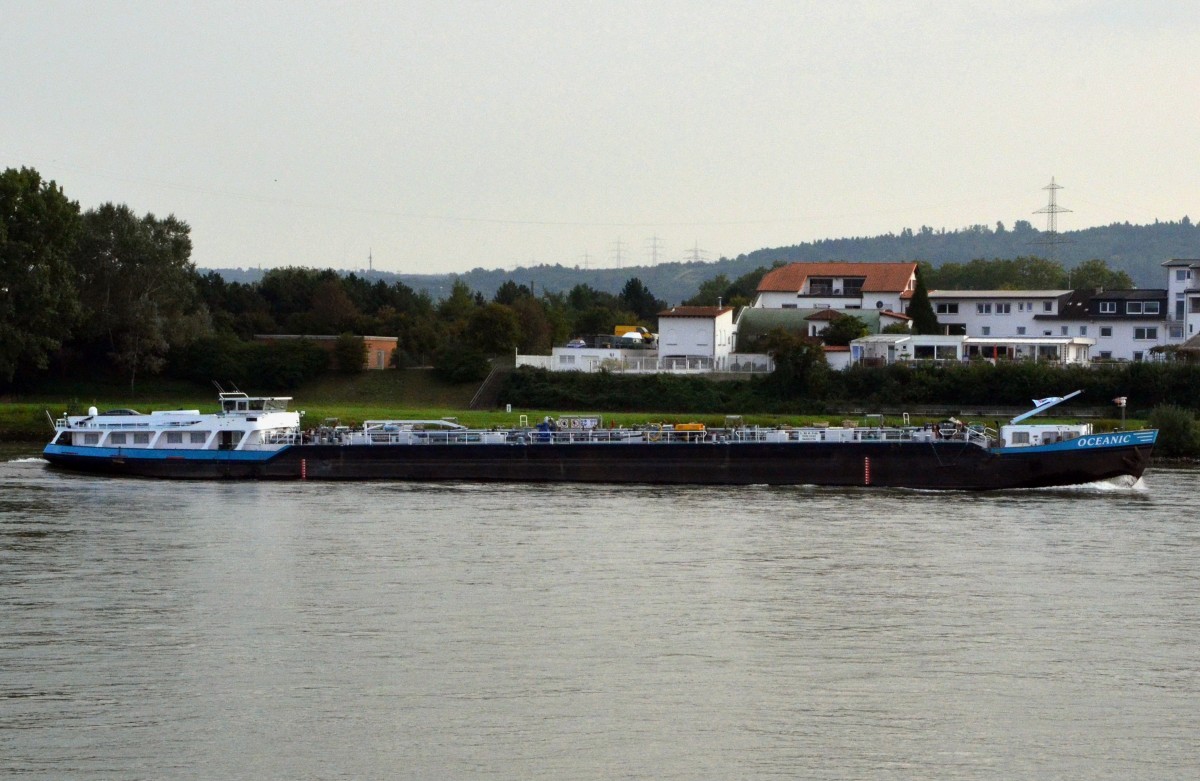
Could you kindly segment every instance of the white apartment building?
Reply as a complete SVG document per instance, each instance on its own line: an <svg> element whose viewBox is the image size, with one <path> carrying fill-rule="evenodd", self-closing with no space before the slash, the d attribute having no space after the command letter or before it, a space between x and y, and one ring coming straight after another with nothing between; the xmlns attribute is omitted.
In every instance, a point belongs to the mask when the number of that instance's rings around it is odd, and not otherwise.
<svg viewBox="0 0 1200 781"><path fill-rule="evenodd" d="M1036 318L1057 315L1060 299L1072 291L1066 290L934 290L929 293L930 301L944 333L974 336L1051 336L1058 335L1051 326L1039 322Z"/></svg>
<svg viewBox="0 0 1200 781"><path fill-rule="evenodd" d="M1167 269L1168 281L1167 293L1168 299L1168 319L1170 324L1180 326L1185 340L1200 333L1200 259L1172 259L1161 264Z"/></svg>

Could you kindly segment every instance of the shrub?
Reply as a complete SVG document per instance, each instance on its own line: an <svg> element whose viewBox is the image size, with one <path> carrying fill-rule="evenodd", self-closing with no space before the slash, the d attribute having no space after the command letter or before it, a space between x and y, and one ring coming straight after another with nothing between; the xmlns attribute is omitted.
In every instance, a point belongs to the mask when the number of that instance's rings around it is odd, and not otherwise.
<svg viewBox="0 0 1200 781"><path fill-rule="evenodd" d="M1152 410L1147 420L1147 425L1159 431L1156 447L1156 454L1169 457L1200 457L1200 436L1194 414L1190 411L1173 405L1159 405Z"/></svg>

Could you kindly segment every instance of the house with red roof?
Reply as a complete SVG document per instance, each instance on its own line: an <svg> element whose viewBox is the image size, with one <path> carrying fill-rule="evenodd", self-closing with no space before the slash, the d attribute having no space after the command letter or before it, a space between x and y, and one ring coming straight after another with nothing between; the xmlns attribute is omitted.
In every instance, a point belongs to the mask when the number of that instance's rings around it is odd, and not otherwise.
<svg viewBox="0 0 1200 781"><path fill-rule="evenodd" d="M913 262L889 263L828 262L812 263L796 262L774 269L766 274L759 283L753 307L773 309L862 309L903 313L915 289L917 264Z"/></svg>

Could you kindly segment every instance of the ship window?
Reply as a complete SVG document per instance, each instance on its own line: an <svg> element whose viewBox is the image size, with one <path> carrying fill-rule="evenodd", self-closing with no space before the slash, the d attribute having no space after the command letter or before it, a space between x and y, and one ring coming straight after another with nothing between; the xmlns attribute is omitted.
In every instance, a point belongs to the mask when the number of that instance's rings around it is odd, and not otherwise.
<svg viewBox="0 0 1200 781"><path fill-rule="evenodd" d="M150 435L149 432L133 432L133 444L149 444L149 439Z"/></svg>
<svg viewBox="0 0 1200 781"><path fill-rule="evenodd" d="M192 444L204 444L208 436L208 432L198 431L189 432L189 442Z"/></svg>
<svg viewBox="0 0 1200 781"><path fill-rule="evenodd" d="M1019 431L1017 432L1013 432L1012 437L1012 445L1028 445L1030 441L1030 436L1028 431Z"/></svg>
<svg viewBox="0 0 1200 781"><path fill-rule="evenodd" d="M114 432L110 434L109 441L109 445L122 445L126 444L126 434L122 432Z"/></svg>
<svg viewBox="0 0 1200 781"><path fill-rule="evenodd" d="M83 444L88 445L97 445L99 441L99 433L84 433L84 440Z"/></svg>
<svg viewBox="0 0 1200 781"><path fill-rule="evenodd" d="M182 444L183 440L183 436L182 432L167 432L166 437L167 444Z"/></svg>

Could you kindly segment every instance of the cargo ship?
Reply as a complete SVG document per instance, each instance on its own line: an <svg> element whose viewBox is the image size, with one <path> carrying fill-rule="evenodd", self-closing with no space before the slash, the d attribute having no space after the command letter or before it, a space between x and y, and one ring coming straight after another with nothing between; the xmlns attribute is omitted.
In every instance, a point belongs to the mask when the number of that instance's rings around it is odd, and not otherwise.
<svg viewBox="0 0 1200 781"><path fill-rule="evenodd" d="M291 397L253 397L241 392L219 392L219 411L176 410L139 413L128 408L52 418L55 433L42 455L54 469L130 477L215 480L370 480L556 483L851 486L945 490L990 490L1063 486L1115 480L1134 483L1148 467L1157 430L1095 432L1091 424L1029 423L1027 419L1079 394L1036 400L1034 408L996 429L949 420L923 425L861 425L852 421L831 425L766 428L731 422L719 429L696 424L605 427L599 417L584 417L484 429L467 428L452 420L370 420L355 428L330 423L309 429L302 428L303 413L289 409Z"/></svg>

